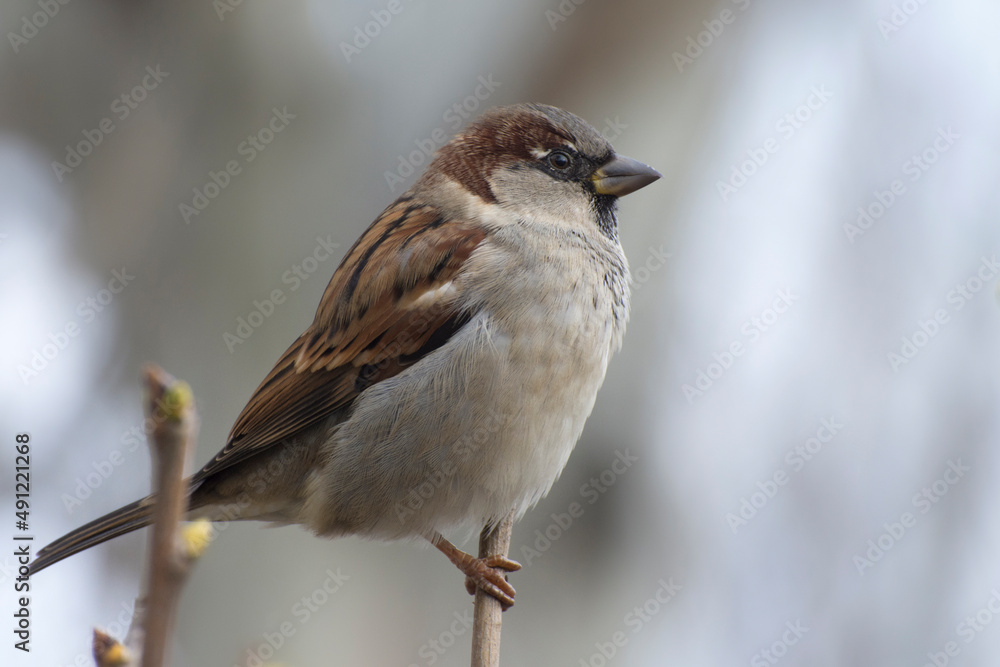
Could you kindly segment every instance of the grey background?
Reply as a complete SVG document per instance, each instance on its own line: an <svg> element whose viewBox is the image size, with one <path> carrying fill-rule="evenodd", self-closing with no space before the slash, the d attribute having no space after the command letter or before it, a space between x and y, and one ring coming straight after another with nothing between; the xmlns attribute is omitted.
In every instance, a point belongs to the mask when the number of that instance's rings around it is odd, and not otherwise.
<svg viewBox="0 0 1000 667"><path fill-rule="evenodd" d="M214 454L253 388L309 320L340 255L395 195L384 177L439 128L450 137L449 108L537 101L563 106L613 134L617 150L659 168L662 181L622 201L620 234L637 278L630 328L578 448L552 493L514 529L516 558L575 501L584 512L513 578L519 602L504 618L503 660L510 665L600 665L617 631L625 642L610 662L623 665L770 665L761 650L786 665L923 665L955 641L948 665L995 665L1000 643L998 558L998 279L980 264L998 253L999 7L991 2L571 2L439 3L409 0L349 62L342 49L388 2L243 2L220 16L210 3L69 2L16 49L11 39L40 8L35 2L7 2L0 10L0 358L2 470L10 472L14 433L32 434L32 530L37 546L148 491L146 447L126 434L142 425L139 368L150 359L192 384L203 417L197 464ZM184 594L173 659L175 665L242 665L286 621L294 630L271 659L280 664L464 665L470 637L455 617L472 608L459 574L436 552L418 545L319 540L299 528L266 529L252 524L227 526L198 565ZM91 626L114 627L139 589L146 532L114 541L53 567L32 581L33 652L26 657L3 641L4 664L87 665ZM222 337L276 288L287 298L233 353ZM178 210L231 159L242 171L187 225ZM115 127L61 182L51 165L108 117ZM250 163L239 145L284 107L295 119ZM315 251L318 235L340 245L295 291L281 277ZM898 179L905 189L865 232L850 239L846 228ZM35 378L19 371L70 321L79 331ZM78 308L122 270L135 277L90 322ZM111 106L143 80L147 66L169 73L124 119ZM328 568L350 578L306 619L295 605L323 586ZM948 318L905 365L890 361L940 308ZM826 418L844 426L809 461L792 462ZM718 185L767 145L767 161L724 199ZM619 451L639 459L601 493L589 482L611 467ZM10 624L13 557L0 555L0 608ZM634 613L671 580L681 590L639 623ZM5 534L13 533L11 473L0 482ZM890 548L867 568L857 564L880 538ZM716 377L702 395L685 395L703 371ZM473 99L481 77L500 83L485 101ZM759 506L743 526L732 522L744 500ZM784 314L768 313L780 290L794 298ZM944 482L950 462L969 470ZM972 278L970 300L952 291ZM914 154L935 161L914 173ZM951 128L946 152L933 143ZM726 360L734 342L744 353Z"/></svg>

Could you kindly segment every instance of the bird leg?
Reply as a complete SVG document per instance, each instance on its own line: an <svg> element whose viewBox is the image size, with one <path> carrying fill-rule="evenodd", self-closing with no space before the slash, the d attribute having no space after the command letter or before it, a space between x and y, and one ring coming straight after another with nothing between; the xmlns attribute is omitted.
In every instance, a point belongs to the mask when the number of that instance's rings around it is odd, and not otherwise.
<svg viewBox="0 0 1000 667"><path fill-rule="evenodd" d="M499 600L504 611L514 604L515 590L506 579L505 572L512 572L521 569L521 564L500 555L477 558L459 549L439 533L435 531L426 536L431 543L449 558L466 576L466 588L471 595L478 588Z"/></svg>

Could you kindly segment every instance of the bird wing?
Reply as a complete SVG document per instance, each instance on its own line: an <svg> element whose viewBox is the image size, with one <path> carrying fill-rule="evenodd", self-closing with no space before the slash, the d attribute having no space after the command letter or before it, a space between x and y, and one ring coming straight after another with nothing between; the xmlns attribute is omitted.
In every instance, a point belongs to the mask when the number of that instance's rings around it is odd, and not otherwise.
<svg viewBox="0 0 1000 667"><path fill-rule="evenodd" d="M366 388L396 374L446 342L472 315L461 311L453 279L488 232L483 226L446 217L436 208L402 198L383 212L351 248L331 279L309 328L290 346L251 397L230 432L226 446L196 475L196 481L245 459L346 407Z"/></svg>

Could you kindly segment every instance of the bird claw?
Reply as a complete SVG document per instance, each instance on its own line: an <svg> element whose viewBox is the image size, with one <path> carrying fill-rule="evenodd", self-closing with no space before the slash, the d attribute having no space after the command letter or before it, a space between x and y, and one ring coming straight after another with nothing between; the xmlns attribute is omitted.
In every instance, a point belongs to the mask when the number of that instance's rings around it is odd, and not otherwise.
<svg viewBox="0 0 1000 667"><path fill-rule="evenodd" d="M460 568L467 575L465 583L468 593L473 594L479 589L495 598L500 602L503 611L507 611L514 603L515 590L506 578L505 573L520 570L522 566L518 563L503 556L492 556L484 558L471 558Z"/></svg>
<svg viewBox="0 0 1000 667"><path fill-rule="evenodd" d="M510 608L514 602L515 590L506 579L505 573L520 570L522 565L504 556L498 555L477 558L459 549L436 532L424 536L437 548L448 557L450 561L466 575L466 588L471 595L478 589L495 598L499 601L503 610Z"/></svg>

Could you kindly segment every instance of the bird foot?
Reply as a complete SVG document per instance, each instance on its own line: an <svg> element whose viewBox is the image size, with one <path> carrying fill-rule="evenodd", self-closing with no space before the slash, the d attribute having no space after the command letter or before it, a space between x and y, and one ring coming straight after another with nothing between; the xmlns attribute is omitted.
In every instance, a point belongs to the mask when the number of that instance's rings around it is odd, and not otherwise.
<svg viewBox="0 0 1000 667"><path fill-rule="evenodd" d="M437 533L428 539L441 551L466 575L466 588L471 595L479 589L497 599L501 604L503 610L510 608L514 602L515 590L507 580L505 574L522 569L520 564L503 556L498 555L481 558L477 558L459 549Z"/></svg>
<svg viewBox="0 0 1000 667"><path fill-rule="evenodd" d="M502 556L492 556L484 558L474 558L470 556L470 562L467 570L459 566L466 575L465 588L473 596L478 588L500 601L503 610L510 608L514 603L515 590L506 577L506 573L520 570L522 566L517 562Z"/></svg>

